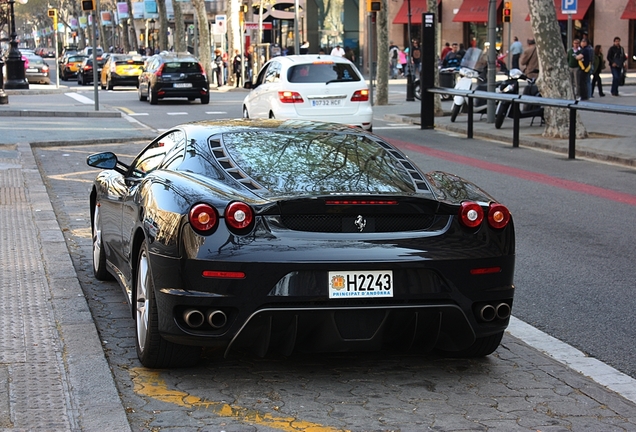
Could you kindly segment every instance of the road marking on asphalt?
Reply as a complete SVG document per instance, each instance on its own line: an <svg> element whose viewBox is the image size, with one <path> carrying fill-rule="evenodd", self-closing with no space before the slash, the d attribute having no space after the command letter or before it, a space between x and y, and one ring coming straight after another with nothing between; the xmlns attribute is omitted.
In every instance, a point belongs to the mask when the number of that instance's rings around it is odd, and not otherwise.
<svg viewBox="0 0 636 432"><path fill-rule="evenodd" d="M169 388L161 376L162 372L149 370L144 368L132 368L130 372L134 387L134 392L139 395L186 408L209 409L218 416L231 418L252 425L262 426L286 432L296 432L300 430L316 432L346 432L346 431L310 422L300 420L294 417L289 417L282 415L278 416L235 405L230 405L224 402L209 401L183 391Z"/></svg>
<svg viewBox="0 0 636 432"><path fill-rule="evenodd" d="M223 111L207 111L204 113L212 115L227 114L227 112Z"/></svg>
<svg viewBox="0 0 636 432"><path fill-rule="evenodd" d="M63 93L67 96L70 97L79 102L85 104L93 104L94 102L93 100L82 95L78 93Z"/></svg>
<svg viewBox="0 0 636 432"><path fill-rule="evenodd" d="M391 125L380 127L378 127L374 126L373 129L374 131L379 130L385 130L406 129L420 129L420 126L418 125L397 124L396 124L395 125Z"/></svg>
<svg viewBox="0 0 636 432"><path fill-rule="evenodd" d="M636 403L636 380L604 363L595 358L589 357L577 349L512 316L507 331L507 332L534 348L572 369L588 377L631 401Z"/></svg>
<svg viewBox="0 0 636 432"><path fill-rule="evenodd" d="M166 114L171 116L188 115L188 113L186 112L167 112Z"/></svg>

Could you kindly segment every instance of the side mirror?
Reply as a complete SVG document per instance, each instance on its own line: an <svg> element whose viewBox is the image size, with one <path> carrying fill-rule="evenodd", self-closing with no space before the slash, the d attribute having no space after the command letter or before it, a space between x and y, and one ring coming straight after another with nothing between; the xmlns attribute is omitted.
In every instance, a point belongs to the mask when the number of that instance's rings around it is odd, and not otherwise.
<svg viewBox="0 0 636 432"><path fill-rule="evenodd" d="M117 157L114 153L110 152L104 152L91 155L87 156L87 164L92 167L103 169L114 169L117 165Z"/></svg>

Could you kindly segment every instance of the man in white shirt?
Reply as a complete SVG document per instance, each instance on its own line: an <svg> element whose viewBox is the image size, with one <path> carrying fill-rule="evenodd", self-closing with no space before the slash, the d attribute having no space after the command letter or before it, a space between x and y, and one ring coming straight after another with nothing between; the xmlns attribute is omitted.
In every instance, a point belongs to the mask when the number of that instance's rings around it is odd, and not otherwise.
<svg viewBox="0 0 636 432"><path fill-rule="evenodd" d="M345 56L345 51L339 46L341 45L338 45L334 48L333 48L330 54L330 55L334 56L343 57Z"/></svg>

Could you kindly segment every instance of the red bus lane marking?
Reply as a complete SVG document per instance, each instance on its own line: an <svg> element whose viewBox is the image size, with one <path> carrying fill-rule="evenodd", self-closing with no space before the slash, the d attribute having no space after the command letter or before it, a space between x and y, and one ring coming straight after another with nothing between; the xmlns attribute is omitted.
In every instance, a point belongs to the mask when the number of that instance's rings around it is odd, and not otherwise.
<svg viewBox="0 0 636 432"><path fill-rule="evenodd" d="M432 157L466 165L473 167L539 183L563 189L582 193L634 206L636 206L636 195L619 192L573 181L563 179L547 175L494 163L484 161L477 159L459 155L449 152L429 148L399 140L389 139L388 141L397 147L401 149L424 154Z"/></svg>

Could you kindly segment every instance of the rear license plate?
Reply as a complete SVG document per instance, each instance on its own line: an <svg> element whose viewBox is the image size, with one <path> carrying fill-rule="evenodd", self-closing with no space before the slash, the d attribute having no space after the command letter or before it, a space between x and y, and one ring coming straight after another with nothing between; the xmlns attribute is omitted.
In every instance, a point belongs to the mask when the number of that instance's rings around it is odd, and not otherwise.
<svg viewBox="0 0 636 432"><path fill-rule="evenodd" d="M312 100L312 106L340 106L341 104L341 99L319 99L315 100Z"/></svg>
<svg viewBox="0 0 636 432"><path fill-rule="evenodd" d="M192 87L192 83L174 83L174 87L177 88L188 88Z"/></svg>
<svg viewBox="0 0 636 432"><path fill-rule="evenodd" d="M393 297L393 280L392 271L389 270L385 271L352 271L330 272L328 274L329 298L350 298L355 297L359 298L380 297Z"/></svg>
<svg viewBox="0 0 636 432"><path fill-rule="evenodd" d="M39 72L38 71L38 69L34 68L28 68L27 67L26 72L33 73Z"/></svg>

